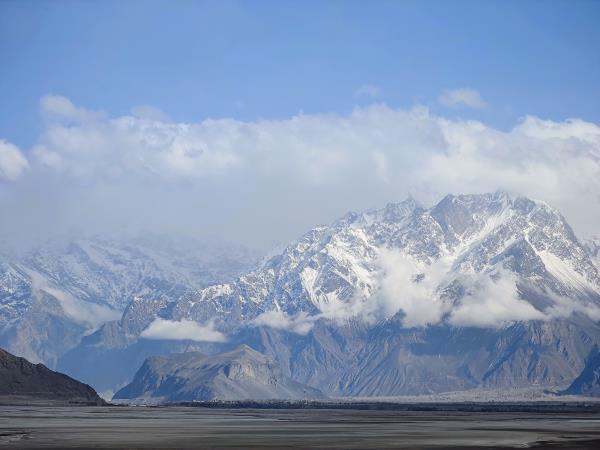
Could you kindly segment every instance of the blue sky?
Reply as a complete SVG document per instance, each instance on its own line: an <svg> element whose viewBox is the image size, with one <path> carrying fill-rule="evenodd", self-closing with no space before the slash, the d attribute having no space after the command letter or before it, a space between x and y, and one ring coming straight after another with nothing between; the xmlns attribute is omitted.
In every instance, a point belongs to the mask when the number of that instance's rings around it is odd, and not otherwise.
<svg viewBox="0 0 600 450"><path fill-rule="evenodd" d="M153 105L176 121L197 122L207 118L230 117L248 121L260 118L286 118L298 113L349 112L354 106L378 100L403 109L420 103L445 116L473 117L497 128L508 129L527 113L554 120L576 117L600 123L600 1L445 1L435 2L389 1L358 2L346 1L175 1L0 1L0 136L26 150L35 142L42 127L38 102L45 93L63 95L76 104L114 116L124 115L137 105ZM465 87L477 89L487 106L479 109L446 108L437 101L444 90ZM356 95L364 85L375 86L377 95Z"/></svg>

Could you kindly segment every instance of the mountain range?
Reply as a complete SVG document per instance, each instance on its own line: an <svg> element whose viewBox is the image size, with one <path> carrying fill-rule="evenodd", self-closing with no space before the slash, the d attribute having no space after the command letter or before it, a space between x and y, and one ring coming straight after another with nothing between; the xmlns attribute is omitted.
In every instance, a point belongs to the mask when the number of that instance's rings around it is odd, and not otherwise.
<svg viewBox="0 0 600 450"><path fill-rule="evenodd" d="M316 227L252 269L199 281L191 272L157 268L158 286L167 286L140 296L121 288L122 296L108 296L103 304L120 315L106 316L98 326L78 330L68 344L49 353L59 369L103 391L115 391L130 383L147 357L185 352L213 355L248 345L275 363L283 376L332 396L395 396L484 389L565 389L580 375L600 341L600 309L599 240L580 241L560 212L543 202L498 192L474 195L448 195L432 207L424 207L412 198L367 212L349 213L330 225ZM68 325L40 321L49 332L54 329L67 336ZM123 255L124 266L131 267L128 255Z"/></svg>

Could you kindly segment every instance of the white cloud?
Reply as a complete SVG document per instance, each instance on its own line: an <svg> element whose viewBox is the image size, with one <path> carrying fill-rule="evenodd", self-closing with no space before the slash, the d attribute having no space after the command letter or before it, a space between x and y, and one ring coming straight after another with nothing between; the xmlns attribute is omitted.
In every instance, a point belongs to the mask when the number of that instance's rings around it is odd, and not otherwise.
<svg viewBox="0 0 600 450"><path fill-rule="evenodd" d="M457 326L470 326L488 328L497 328L516 321L546 320L568 317L575 313L583 314L594 320L600 320L600 308L596 305L560 296L550 291L540 291L539 295L549 301L550 305L541 311L522 298L517 287L517 279L513 273L501 267L482 273L470 273L464 274L453 272L451 258L444 257L430 264L417 261L396 250L382 250L378 263L382 270L378 290L375 296L367 301L363 310L355 314L368 320L375 314L379 314L381 318L388 318L402 311L402 325L409 327L433 325L444 322ZM444 299L441 295L444 288L457 282L465 289L465 293L458 299Z"/></svg>
<svg viewBox="0 0 600 450"><path fill-rule="evenodd" d="M204 325L188 320L174 321L157 318L140 334L141 338L167 340L190 340L204 342L225 342L226 336L214 328L214 323L210 322Z"/></svg>
<svg viewBox="0 0 600 450"><path fill-rule="evenodd" d="M398 316L403 327L425 327L446 323L455 326L491 328L499 328L515 322L525 322L533 320L546 321L557 318L565 318L577 313L600 321L600 307L592 303L560 296L553 292L537 289L539 298L545 298L550 304L540 311L520 295L515 274L504 268L500 263L484 273L462 272L455 270L455 255L447 255L430 263L418 260L397 249L380 248L374 262L374 275L371 293L356 295L346 301L330 295L325 302L318 304L319 312L309 316L305 311L291 316L279 310L272 310L263 313L249 323L253 326L265 326L302 335L307 334L318 321L331 321L342 323L351 320L359 320L369 325ZM455 297L457 291L462 293Z"/></svg>
<svg viewBox="0 0 600 450"><path fill-rule="evenodd" d="M506 133L476 121L452 120L437 116L420 106L407 110L393 109L381 104L357 109L346 115L330 114L300 115L280 120L243 121L228 119L208 119L198 123L180 123L130 116L110 118L75 106L65 98L55 96L44 99L45 114L51 111L56 120L47 121L35 147L28 153L30 169L23 173L26 161L10 174L22 173L17 182L11 184L0 205L14 212L1 223L0 228L38 235L48 230L77 229L101 231L108 227L188 232L237 239L264 247L292 239L316 224L331 221L349 210L367 209L402 199L410 192L424 204L430 204L448 193L479 193L502 189L545 200L562 211L579 234L595 234L600 220L600 126L577 119L556 122L527 117ZM36 209L27 206L36 201Z"/></svg>
<svg viewBox="0 0 600 450"><path fill-rule="evenodd" d="M486 107L487 105L478 91L470 88L456 88L458 89L447 90L440 96L438 100L443 106L452 108L461 107L466 107L476 109L481 109Z"/></svg>
<svg viewBox="0 0 600 450"><path fill-rule="evenodd" d="M120 319L122 315L120 311L111 309L110 307L80 300L69 293L52 287L47 286L42 289L60 302L61 307L66 315L75 321L95 328L107 322Z"/></svg>
<svg viewBox="0 0 600 450"><path fill-rule="evenodd" d="M305 312L301 312L295 316L289 316L279 310L273 310L262 313L252 321L252 325L257 326L265 326L280 330L287 330L302 335L306 335L312 328L314 324L319 318L315 316L308 316Z"/></svg>
<svg viewBox="0 0 600 450"><path fill-rule="evenodd" d="M56 300L65 314L76 322L80 324L95 328L109 321L118 320L122 313L107 306L81 300L77 298L70 293L51 286L47 279L39 273L31 271L27 271L31 281L32 289L32 295L37 298L44 294L47 294Z"/></svg>
<svg viewBox="0 0 600 450"><path fill-rule="evenodd" d="M582 300L578 300L558 295L552 292L544 291L540 293L551 299L554 304L543 311L549 318L564 318L569 317L574 314L581 314L586 316L595 321L600 320L600 308L598 305Z"/></svg>
<svg viewBox="0 0 600 450"><path fill-rule="evenodd" d="M535 308L528 302L520 298L517 290L516 281L512 275L505 271L498 271L491 274L481 274L470 277L468 292L460 301L459 305L450 312L449 323L459 326L494 327L499 327L515 321L548 320L548 316Z"/></svg>
<svg viewBox="0 0 600 450"><path fill-rule="evenodd" d="M379 292L368 302L375 313L380 314L384 317L391 317L401 310L404 315L402 321L403 325L409 327L425 326L438 323L444 314L446 307L436 292L438 288L443 283L449 269L448 265L444 259L429 264L415 260L399 251L381 249L378 264L381 268L381 277L379 283Z"/></svg>
<svg viewBox="0 0 600 450"><path fill-rule="evenodd" d="M381 269L381 273L376 294L366 302L366 309L359 314L360 318L380 314L379 319L393 317L398 311L402 313L402 325L408 327L418 327L438 324L447 321L454 325L488 327L498 327L513 321L546 320L547 315L537 310L529 303L519 298L515 280L512 274L502 269L480 274L458 274L452 271L452 258L448 256L430 263L419 261L397 250L381 249L377 263ZM467 289L465 295L455 304L453 299L444 299L441 294L442 290L453 282L458 282Z"/></svg>
<svg viewBox="0 0 600 450"><path fill-rule="evenodd" d="M354 97L359 98L376 99L381 97L383 92L381 88L377 86L369 84L360 86L354 93Z"/></svg>
<svg viewBox="0 0 600 450"><path fill-rule="evenodd" d="M0 138L0 179L9 180L16 180L22 173L25 170L29 167L28 161L21 152L18 147Z"/></svg>

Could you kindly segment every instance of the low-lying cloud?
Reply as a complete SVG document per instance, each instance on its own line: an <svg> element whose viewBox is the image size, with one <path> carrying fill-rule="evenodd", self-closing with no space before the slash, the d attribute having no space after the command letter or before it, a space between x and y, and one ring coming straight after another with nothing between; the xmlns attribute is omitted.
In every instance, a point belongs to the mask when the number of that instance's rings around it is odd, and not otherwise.
<svg viewBox="0 0 600 450"><path fill-rule="evenodd" d="M548 320L552 317L545 313L538 310L526 301L520 298L514 276L506 271L502 271L491 274L482 274L471 277L470 284L465 295L461 299L457 307L451 310L448 321L451 325L464 326L487 327L499 327L515 321Z"/></svg>
<svg viewBox="0 0 600 450"><path fill-rule="evenodd" d="M107 306L79 299L70 293L57 288L49 283L47 279L37 272L27 271L31 282L32 294L34 298L39 298L44 295L48 295L56 301L66 316L70 318L75 322L83 326L93 329L109 321L118 320L122 313Z"/></svg>
<svg viewBox="0 0 600 450"><path fill-rule="evenodd" d="M226 341L226 336L222 333L214 328L214 324L212 321L202 325L194 321L186 320L175 321L157 318L140 334L141 338L163 340L189 340L201 342L222 342Z"/></svg>
<svg viewBox="0 0 600 450"><path fill-rule="evenodd" d="M257 326L265 326L280 330L287 330L300 335L306 335L312 328L314 324L321 316L310 316L304 312L301 312L294 316L290 316L279 310L272 310L260 314L257 318L252 321L252 325Z"/></svg>
<svg viewBox="0 0 600 450"><path fill-rule="evenodd" d="M525 322L533 320L545 321L568 317L576 313L584 315L594 320L600 320L600 307L594 304L561 296L551 291L539 291L538 296L548 299L549 305L542 310L538 309L521 296L515 274L500 265L482 273L460 273L452 270L452 258L447 256L431 263L420 261L399 250L381 248L375 262L376 274L373 294L367 297L356 295L345 301L332 297L322 305L320 313L309 315L304 312L294 315L288 315L278 309L263 313L250 324L256 326L266 326L306 336L319 320L341 323L352 319L361 321L369 325L392 318L397 317L403 327L426 327L445 323L455 326L487 328L499 328L515 322ZM462 292L456 296L445 293L449 286L455 286L454 292Z"/></svg>
<svg viewBox="0 0 600 450"><path fill-rule="evenodd" d="M424 326L439 323L445 311L445 307L437 292L438 287L442 284L450 267L448 262L442 259L431 264L418 261L402 252L382 249L380 253L378 262L380 269L379 289L372 300L374 311L386 317L390 317L401 311L405 314L402 320L404 326L410 327L417 326Z"/></svg>

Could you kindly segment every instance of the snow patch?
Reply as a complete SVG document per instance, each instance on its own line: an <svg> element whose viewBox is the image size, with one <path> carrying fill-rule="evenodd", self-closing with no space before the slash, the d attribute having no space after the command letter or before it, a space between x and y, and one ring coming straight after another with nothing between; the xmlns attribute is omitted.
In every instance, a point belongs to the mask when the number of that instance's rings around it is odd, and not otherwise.
<svg viewBox="0 0 600 450"><path fill-rule="evenodd" d="M578 272L566 261L564 261L557 256L547 251L536 251L549 273L560 282L567 286L572 287L580 291L597 291L597 287L592 284L586 277Z"/></svg>

